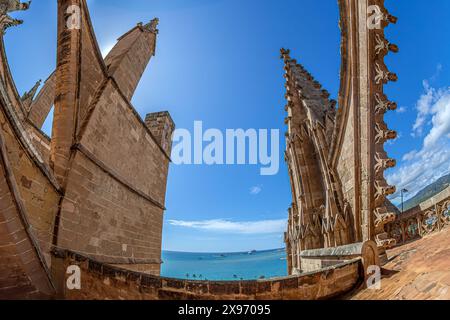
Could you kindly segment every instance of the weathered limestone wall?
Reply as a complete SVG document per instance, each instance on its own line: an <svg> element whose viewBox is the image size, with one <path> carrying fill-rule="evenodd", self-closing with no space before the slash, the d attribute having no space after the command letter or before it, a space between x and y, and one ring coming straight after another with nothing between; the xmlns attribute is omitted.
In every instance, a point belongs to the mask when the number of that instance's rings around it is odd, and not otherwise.
<svg viewBox="0 0 450 320"><path fill-rule="evenodd" d="M12 173L17 180L19 195L28 215L29 222L35 235L39 242L39 246L46 259L48 265L50 262L50 249L53 238L53 234L54 220L58 211L60 195L54 186L35 163L43 159L32 159L30 155L31 150L27 151L22 144L19 143L19 138L15 133L23 135L27 133L14 131L5 113L0 111L0 126L2 127L4 143ZM40 155L33 153L37 156Z"/></svg>
<svg viewBox="0 0 450 320"><path fill-rule="evenodd" d="M98 46L96 38L91 25L91 21L89 17L89 11L87 10L86 3L82 2L81 7L87 17L88 18L81 19L82 23L80 35L81 39L81 48L78 48L81 60L77 67L80 73L79 78L78 90L80 90L78 97L79 101L77 101L79 110L78 119L79 123L78 124L77 132L90 111L91 107L91 103L95 102L95 96L100 88L104 80L106 68Z"/></svg>
<svg viewBox="0 0 450 320"><path fill-rule="evenodd" d="M58 290L61 297L71 300L111 299L160 300L202 299L209 300L221 299L232 300L252 300L256 299L267 300L273 299L294 300L311 300L333 298L343 295L359 286L363 278L361 259L357 259L316 272L297 276L260 281L213 282L201 281L190 281L156 277L113 267L99 263L77 254L64 251L55 252L53 273L55 278L59 278ZM65 284L67 277L66 270L69 265L78 265L81 270L81 290L67 290Z"/></svg>
<svg viewBox="0 0 450 320"><path fill-rule="evenodd" d="M49 278L50 250L53 233L53 222L57 211L60 196L58 191L59 187L38 150L27 133L24 110L18 93L11 75L5 51L3 39L4 24L1 24L0 41L0 299L36 298L49 297L55 293ZM0 21L9 18L2 13Z"/></svg>
<svg viewBox="0 0 450 320"><path fill-rule="evenodd" d="M33 145L25 140L25 131L13 126L16 121L12 118L15 112L1 80L0 81L0 299L46 298L54 294L47 270L51 262L50 252L53 230L53 222L58 206L59 194L41 169L36 163L38 155L28 148Z"/></svg>
<svg viewBox="0 0 450 320"><path fill-rule="evenodd" d="M140 24L134 29L138 36L132 43L120 42L117 47L125 50L119 57L113 49L115 64L108 70L100 53L90 20L86 0L58 0L58 36L57 71L48 79L34 103L32 99L38 88L38 83L20 99L9 71L2 40L0 43L0 135L2 163L0 179L0 206L4 206L0 218L0 290L7 289L10 296L28 298L53 291L48 272L51 262L49 251L52 245L79 251L101 262L105 262L133 270L158 275L160 271L162 225L171 144L170 137L175 126L167 113L158 115L149 129L129 101L155 48L157 18L145 26ZM78 5L82 11L81 28L67 26L67 11L70 5ZM39 130L54 102L55 108L52 140ZM18 286L10 286L16 278Z"/></svg>
<svg viewBox="0 0 450 320"><path fill-rule="evenodd" d="M41 155L42 159L47 166L49 166L51 143L50 137L49 137L30 122L26 121L25 126L29 137L35 148L39 153Z"/></svg>
<svg viewBox="0 0 450 320"><path fill-rule="evenodd" d="M8 182L5 178L6 173L4 160L0 159L0 300L9 299L30 299L50 297L52 293L46 276L43 270L41 257L37 253L27 231L27 226L24 226L19 209L15 203L14 193L10 189ZM46 296L42 293L45 292L50 295Z"/></svg>
<svg viewBox="0 0 450 320"><path fill-rule="evenodd" d="M109 81L91 116L74 156L67 182L66 194L62 205L58 241L58 246L88 254L103 262L120 265L126 268L159 275L162 234L162 227L169 159L153 138L150 132L134 111L117 91L112 81Z"/></svg>
<svg viewBox="0 0 450 320"><path fill-rule="evenodd" d="M163 151L136 112L116 89L110 80L94 110L80 143L84 147L107 166L114 169L117 174L126 179L129 183L164 207L166 187L166 180L168 173L169 158Z"/></svg>
<svg viewBox="0 0 450 320"><path fill-rule="evenodd" d="M148 265L148 272L159 272L163 213L163 209L159 208L111 175L109 170L96 164L81 152L77 152L68 179L68 186L61 210L61 218L58 239L58 246L88 254L101 261L113 264L141 264Z"/></svg>
<svg viewBox="0 0 450 320"><path fill-rule="evenodd" d="M159 275L161 247L162 226L168 170L170 159L130 103L130 99L149 60L154 51L154 41L156 37L156 22L145 26L140 25L122 38L110 54L107 67L101 56L90 21L86 0L58 0L58 59L54 126L51 155L55 172L64 186L65 194L57 224L58 246L81 252L104 262L120 265ZM82 8L82 26L80 30L67 28L65 16L68 6L75 3ZM126 40L129 34L137 35L130 42ZM168 151L171 147L170 140L166 145ZM168 127L166 134L172 134Z"/></svg>
<svg viewBox="0 0 450 320"><path fill-rule="evenodd" d="M3 32L0 38L0 74L2 77L2 85L4 92L5 96L7 96L9 100L9 104L11 105L12 109L16 111L17 116L20 120L24 120L24 115L23 111L21 104L21 100L18 92L12 77L6 54L4 42L3 37Z"/></svg>
<svg viewBox="0 0 450 320"><path fill-rule="evenodd" d="M95 103L106 77L106 69L91 26L89 14L85 0L58 0L58 36L56 82L53 125L51 147L51 166L60 184L64 187L71 157L72 147L77 141L80 131L93 107L90 102ZM81 28L67 28L67 12L73 4L81 8Z"/></svg>
<svg viewBox="0 0 450 320"><path fill-rule="evenodd" d="M360 206L359 189L357 178L359 171L358 159L356 156L357 148L356 150L355 140L357 136L355 125L355 111L353 103L350 103L348 110L342 111L348 113L346 123L343 130L342 150L336 164L337 171L341 182L343 195L350 205L354 224L350 226L353 228L353 233L355 236L355 241L362 241L361 228L361 219L359 210Z"/></svg>
<svg viewBox="0 0 450 320"><path fill-rule="evenodd" d="M389 71L383 58L390 52L398 52L398 47L387 40L383 31L390 23L396 23L397 19L390 15L384 4L385 0L339 0L341 17L340 24L342 37L341 48L342 59L338 117L332 143L331 157L339 173L346 199L352 210L354 221L354 235L356 241L375 240L380 248L389 248L395 241L389 237L383 227L395 217L395 212L390 212L387 197L395 192L395 187L388 184L384 176L385 169L394 167L396 163L394 159L389 158L384 148L384 144L397 136L396 132L389 129L384 119L385 113L396 108L396 103L389 101L384 92L384 85L391 81L397 81L397 75ZM368 13L375 5L380 11L379 25L373 26L368 25Z"/></svg>

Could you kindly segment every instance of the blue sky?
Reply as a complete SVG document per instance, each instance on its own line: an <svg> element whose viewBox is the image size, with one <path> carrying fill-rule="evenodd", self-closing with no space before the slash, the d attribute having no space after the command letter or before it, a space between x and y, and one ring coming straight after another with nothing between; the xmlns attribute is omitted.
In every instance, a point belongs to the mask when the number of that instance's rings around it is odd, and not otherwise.
<svg viewBox="0 0 450 320"><path fill-rule="evenodd" d="M340 32L338 26L338 6L336 0L285 0L281 1L231 0L88 0L93 23L101 49L106 54L118 38L140 21L146 22L157 16L161 20L156 54L143 77L132 103L143 118L149 112L169 110L179 128L193 129L193 121L202 120L204 128L280 129L282 139L285 128L283 63L279 58L279 48L291 48L291 55L304 65L336 99L339 87L340 53ZM450 170L450 45L447 39L450 32L450 2L446 0L420 1L387 1L387 5L393 15L399 16L399 22L386 30L390 41L399 45L400 53L391 55L386 59L390 69L399 75L399 82L387 85L388 96L399 104L399 110L386 116L389 126L399 132L399 138L386 146L389 154L398 160L398 166L388 172L388 179L400 188L407 187L412 194ZM283 246L282 234L291 198L288 174L280 151L280 172L274 176L260 176L259 166L171 166L168 186L163 247L168 250L215 252L277 248ZM44 79L55 69L56 49L56 1L34 0L29 11L13 15L26 21L23 25L8 30L5 40L10 64L20 93L30 89L38 79ZM43 128L49 133L51 118ZM284 151L284 140L279 147Z"/></svg>

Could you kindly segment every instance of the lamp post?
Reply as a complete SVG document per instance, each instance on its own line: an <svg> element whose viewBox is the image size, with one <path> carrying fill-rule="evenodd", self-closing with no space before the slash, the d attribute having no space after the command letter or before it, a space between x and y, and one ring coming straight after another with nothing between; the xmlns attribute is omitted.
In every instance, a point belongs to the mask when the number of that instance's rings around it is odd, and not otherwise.
<svg viewBox="0 0 450 320"><path fill-rule="evenodd" d="M409 191L407 189L403 189L402 188L401 193L402 210L401 211L403 215L404 212L404 193L408 193Z"/></svg>

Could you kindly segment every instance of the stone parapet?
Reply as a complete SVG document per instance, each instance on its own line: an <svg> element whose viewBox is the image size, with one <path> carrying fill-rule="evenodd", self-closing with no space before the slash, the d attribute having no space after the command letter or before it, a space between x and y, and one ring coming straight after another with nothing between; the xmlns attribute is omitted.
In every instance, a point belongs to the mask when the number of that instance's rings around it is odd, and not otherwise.
<svg viewBox="0 0 450 320"><path fill-rule="evenodd" d="M252 300L256 299L265 300L279 299L286 300L305 300L328 299L342 296L360 286L363 279L363 267L361 258L353 259L319 271L295 276L255 281L194 281L159 277L104 264L74 252L55 248L53 252L53 277L60 280L57 285L59 298L74 300L109 299L164 300L183 300L187 299L196 300L212 300L216 299L235 300ZM65 285L68 275L66 271L68 267L76 265L81 269L81 290L68 290Z"/></svg>
<svg viewBox="0 0 450 320"><path fill-rule="evenodd" d="M387 230L390 236L391 237L396 239L398 246L424 237L432 233L441 231L450 226L450 186L440 193L421 203L415 207L403 213L398 215L394 221L387 225Z"/></svg>

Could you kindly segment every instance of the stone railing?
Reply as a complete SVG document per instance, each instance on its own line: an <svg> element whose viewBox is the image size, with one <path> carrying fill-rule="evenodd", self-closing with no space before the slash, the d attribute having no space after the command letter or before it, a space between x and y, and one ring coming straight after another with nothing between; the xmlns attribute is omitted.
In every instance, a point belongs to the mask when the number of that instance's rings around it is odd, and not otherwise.
<svg viewBox="0 0 450 320"><path fill-rule="evenodd" d="M349 260L339 261L329 267L316 271L294 276L254 281L196 281L158 277L124 269L101 263L90 258L71 251L59 249L53 249L52 273L58 293L57 299L82 300L109 299L158 300L212 300L216 299L233 300L308 300L329 299L343 296L356 289L360 288L367 276L365 263L371 264L378 256L368 249L364 256L357 254ZM70 276L66 271L73 266L79 266L81 288L72 290L68 289L66 284Z"/></svg>
<svg viewBox="0 0 450 320"><path fill-rule="evenodd" d="M417 206L397 216L396 220L391 223L387 226L387 230L390 236L396 239L398 246L421 238L435 232L439 232L450 225L450 186L447 189Z"/></svg>

